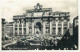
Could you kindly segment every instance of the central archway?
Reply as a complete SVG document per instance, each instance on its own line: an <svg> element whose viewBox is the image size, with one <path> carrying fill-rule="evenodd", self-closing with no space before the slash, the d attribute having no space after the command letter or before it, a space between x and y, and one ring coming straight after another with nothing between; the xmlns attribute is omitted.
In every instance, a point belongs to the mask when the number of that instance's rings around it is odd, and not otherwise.
<svg viewBox="0 0 80 52"><path fill-rule="evenodd" d="M35 25L35 32L36 34L40 34L41 32L41 23L39 22L38 21Z"/></svg>
<svg viewBox="0 0 80 52"><path fill-rule="evenodd" d="M39 29L41 32L41 23L39 22L37 22L36 25Z"/></svg>

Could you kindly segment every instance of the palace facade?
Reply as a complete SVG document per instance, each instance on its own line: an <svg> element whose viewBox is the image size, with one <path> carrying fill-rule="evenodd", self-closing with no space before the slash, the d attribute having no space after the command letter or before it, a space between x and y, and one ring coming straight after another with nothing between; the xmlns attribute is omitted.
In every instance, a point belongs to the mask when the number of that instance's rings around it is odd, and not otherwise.
<svg viewBox="0 0 80 52"><path fill-rule="evenodd" d="M52 8L42 8L42 4L41 6L38 2L36 6L34 6L34 9L26 10L26 12L22 15L17 15L13 16L13 36L24 37L26 37L30 35L33 36L37 36L38 37L43 36L46 35L44 36L58 37L62 37L69 28L70 13L68 12L60 12L58 11L54 12L53 13Z"/></svg>

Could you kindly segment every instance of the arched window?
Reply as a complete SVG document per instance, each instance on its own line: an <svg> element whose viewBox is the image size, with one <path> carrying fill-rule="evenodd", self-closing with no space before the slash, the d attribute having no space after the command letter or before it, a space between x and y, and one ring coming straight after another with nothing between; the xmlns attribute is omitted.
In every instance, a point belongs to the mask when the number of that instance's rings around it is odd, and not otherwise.
<svg viewBox="0 0 80 52"><path fill-rule="evenodd" d="M68 24L66 20L64 23L64 26L67 26Z"/></svg>
<svg viewBox="0 0 80 52"><path fill-rule="evenodd" d="M64 27L64 34L67 30L67 27Z"/></svg>
<svg viewBox="0 0 80 52"><path fill-rule="evenodd" d="M29 22L29 26L32 26L32 24L33 23Z"/></svg>
<svg viewBox="0 0 80 52"><path fill-rule="evenodd" d="M15 28L15 34L17 34L17 28Z"/></svg>
<svg viewBox="0 0 80 52"><path fill-rule="evenodd" d="M24 28L24 34L26 34L26 28Z"/></svg>
<svg viewBox="0 0 80 52"><path fill-rule="evenodd" d="M46 33L49 33L49 27L46 27Z"/></svg>
<svg viewBox="0 0 80 52"><path fill-rule="evenodd" d="M15 24L15 27L17 27L17 24Z"/></svg>
<svg viewBox="0 0 80 52"><path fill-rule="evenodd" d="M26 27L26 21L24 21L24 25L22 26Z"/></svg>
<svg viewBox="0 0 80 52"><path fill-rule="evenodd" d="M21 25L21 19L19 20L20 22Z"/></svg>
<svg viewBox="0 0 80 52"><path fill-rule="evenodd" d="M19 27L22 27L21 23L20 25L19 23Z"/></svg>
<svg viewBox="0 0 80 52"><path fill-rule="evenodd" d="M16 25L17 24L17 20L15 20Z"/></svg>
<svg viewBox="0 0 80 52"><path fill-rule="evenodd" d="M22 28L19 28L19 34L22 34Z"/></svg>
<svg viewBox="0 0 80 52"><path fill-rule="evenodd" d="M61 28L58 28L58 33L61 34Z"/></svg>
<svg viewBox="0 0 80 52"><path fill-rule="evenodd" d="M53 24L51 25L56 26L56 24L55 20L53 20Z"/></svg>
<svg viewBox="0 0 80 52"><path fill-rule="evenodd" d="M29 27L29 33L32 33L32 29L33 28Z"/></svg>
<svg viewBox="0 0 80 52"><path fill-rule="evenodd" d="M61 21L59 19L58 26L61 26Z"/></svg>
<svg viewBox="0 0 80 52"><path fill-rule="evenodd" d="M55 20L53 20L53 23L55 23Z"/></svg>

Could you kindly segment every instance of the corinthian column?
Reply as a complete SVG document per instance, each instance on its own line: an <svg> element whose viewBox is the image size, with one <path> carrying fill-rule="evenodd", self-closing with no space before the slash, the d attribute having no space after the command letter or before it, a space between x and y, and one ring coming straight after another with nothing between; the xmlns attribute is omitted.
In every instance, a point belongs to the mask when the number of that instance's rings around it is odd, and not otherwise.
<svg viewBox="0 0 80 52"><path fill-rule="evenodd" d="M32 34L34 34L34 21L32 21Z"/></svg>
<svg viewBox="0 0 80 52"><path fill-rule="evenodd" d="M58 18L56 18L56 36L58 33Z"/></svg>
<svg viewBox="0 0 80 52"><path fill-rule="evenodd" d="M22 18L22 36L24 31L23 30L23 26L24 22Z"/></svg>
<svg viewBox="0 0 80 52"><path fill-rule="evenodd" d="M13 22L13 35L15 35L15 19Z"/></svg>
<svg viewBox="0 0 80 52"><path fill-rule="evenodd" d="M18 30L17 29L18 32L18 36L19 34L19 19L17 22L18 26L17 24Z"/></svg>
<svg viewBox="0 0 80 52"><path fill-rule="evenodd" d="M43 34L45 34L45 21L43 21Z"/></svg>
<svg viewBox="0 0 80 52"><path fill-rule="evenodd" d="M64 24L63 26L64 22L62 20L62 36L63 34L64 30L63 32L63 28Z"/></svg>
<svg viewBox="0 0 80 52"><path fill-rule="evenodd" d="M26 19L26 34L30 33L29 32L29 23Z"/></svg>
<svg viewBox="0 0 80 52"><path fill-rule="evenodd" d="M52 34L52 21L50 21L50 34Z"/></svg>
<svg viewBox="0 0 80 52"><path fill-rule="evenodd" d="M62 16L62 28L61 26L62 30L61 33L62 31L62 36L64 32L64 30L63 32L64 28L64 18Z"/></svg>

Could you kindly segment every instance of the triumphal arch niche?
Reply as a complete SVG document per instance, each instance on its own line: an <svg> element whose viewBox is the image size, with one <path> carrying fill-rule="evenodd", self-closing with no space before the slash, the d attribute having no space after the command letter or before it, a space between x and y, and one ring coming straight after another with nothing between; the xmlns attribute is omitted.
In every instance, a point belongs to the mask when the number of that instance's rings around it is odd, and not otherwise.
<svg viewBox="0 0 80 52"><path fill-rule="evenodd" d="M23 15L19 15L13 16L13 21L14 19L13 26L13 35L23 37L21 36L25 36L25 37L29 35L41 35L52 36L53 37L54 36L59 37L64 35L65 33L69 28L69 18L70 20L69 15L70 17L69 12L58 12L60 11L54 12L53 13L52 8L42 8L42 4L41 6L38 2L36 6L34 6L34 9L26 10L25 14L24 12Z"/></svg>

